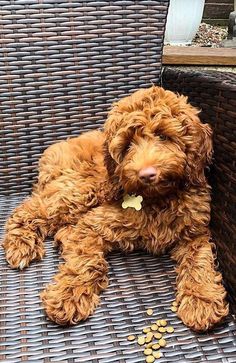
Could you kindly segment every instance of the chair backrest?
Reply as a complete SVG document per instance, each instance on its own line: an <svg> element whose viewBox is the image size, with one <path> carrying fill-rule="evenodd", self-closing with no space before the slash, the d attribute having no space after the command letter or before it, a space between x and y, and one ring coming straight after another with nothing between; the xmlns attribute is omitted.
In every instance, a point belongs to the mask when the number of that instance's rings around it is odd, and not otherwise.
<svg viewBox="0 0 236 363"><path fill-rule="evenodd" d="M1 4L0 35L1 40L0 79L1 136L0 145L0 193L7 194L24 193L29 191L37 173L37 160L44 149L52 143L64 138L77 135L81 132L99 127L104 123L108 109L113 101L141 87L150 86L152 82L158 84L160 78L163 38L169 0L149 1L118 1L20 0L12 0L11 2L5 1Z"/></svg>

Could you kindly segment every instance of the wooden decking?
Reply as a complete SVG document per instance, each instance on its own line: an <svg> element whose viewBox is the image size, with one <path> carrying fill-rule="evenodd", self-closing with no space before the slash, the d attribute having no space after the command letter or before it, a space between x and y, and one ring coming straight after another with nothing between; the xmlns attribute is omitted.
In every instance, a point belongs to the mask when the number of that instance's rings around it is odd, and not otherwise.
<svg viewBox="0 0 236 363"><path fill-rule="evenodd" d="M163 65L206 65L231 66L236 66L236 49L230 48L217 48L199 47L177 46L164 46L163 55Z"/></svg>

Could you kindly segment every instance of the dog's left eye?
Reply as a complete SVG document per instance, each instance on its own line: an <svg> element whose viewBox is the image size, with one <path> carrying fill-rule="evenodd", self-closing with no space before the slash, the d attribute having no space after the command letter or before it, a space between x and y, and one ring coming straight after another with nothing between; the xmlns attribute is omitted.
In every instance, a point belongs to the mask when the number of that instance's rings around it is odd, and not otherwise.
<svg viewBox="0 0 236 363"><path fill-rule="evenodd" d="M157 136L160 141L164 141L168 140L168 137L167 136L162 134L158 134Z"/></svg>

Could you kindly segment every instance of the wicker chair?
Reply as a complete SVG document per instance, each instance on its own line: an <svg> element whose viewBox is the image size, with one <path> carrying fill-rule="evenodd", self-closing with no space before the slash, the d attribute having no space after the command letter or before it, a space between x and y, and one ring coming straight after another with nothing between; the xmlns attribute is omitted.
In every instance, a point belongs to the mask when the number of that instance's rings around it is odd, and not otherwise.
<svg viewBox="0 0 236 363"><path fill-rule="evenodd" d="M44 149L53 142L102 126L111 102L141 87L149 86L153 82L157 84L161 81L161 58L168 0L148 1L13 0L9 1L2 0L1 5L0 32L1 36L0 83L1 130L0 153L0 206L1 231L8 215L30 191L37 173L37 160ZM41 307L39 293L57 270L59 260L57 252L48 241L47 246L47 255L42 261L33 264L23 272L11 270L6 263L1 248L1 287L0 292L1 346L0 361L15 363L21 361L38 362L96 362L107 363L116 362L139 363L145 361L143 354L138 345L126 341L129 333L138 332L154 318L146 316L145 311L149 306L155 310L155 318L164 317L176 328L176 332L168 339L169 345L159 362L207 362L236 362L236 356L233 338L236 328L231 314L222 325L207 334L195 334L185 327L170 309L174 297L175 277L174 266L167 255L159 258L137 252L126 256L119 253L110 255L110 286L103 294L101 304L94 316L77 326L63 328L48 321ZM217 113L215 168L217 175L213 197L213 218L212 227L218 238L223 271L231 293L235 282L232 272L235 259L235 248L232 243L233 238L235 207L231 205L235 198L235 154L232 150L235 140L235 128L232 120L235 113L235 87L229 83L228 89L224 81L214 77L186 74L166 69L163 74L162 81L166 87L190 95L190 99L203 108L203 120L215 122L214 117Z"/></svg>

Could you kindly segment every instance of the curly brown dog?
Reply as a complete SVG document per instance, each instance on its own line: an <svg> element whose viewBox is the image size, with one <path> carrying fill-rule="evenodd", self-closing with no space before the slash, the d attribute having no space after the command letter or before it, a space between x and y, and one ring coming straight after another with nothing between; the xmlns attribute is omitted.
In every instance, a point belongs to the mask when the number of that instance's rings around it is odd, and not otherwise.
<svg viewBox="0 0 236 363"><path fill-rule="evenodd" d="M198 117L198 111L187 102L186 98L154 86L148 89L142 89L114 104L104 128L104 132L96 131L52 145L44 153L39 163L38 183L35 187L31 197L23 202L12 214L7 222L4 246L7 260L12 267L22 269L29 265L31 261L41 259L44 254L43 242L46 236L55 235L55 242L60 247L65 264L61 265L53 283L48 285L41 295L46 312L50 319L60 324L75 324L88 317L99 303L99 293L108 286L106 254L116 248L126 251L143 249L151 253L160 254L168 250L177 264L177 291L178 315L187 326L198 331L206 331L228 314L228 305L225 300L226 293L222 283L222 275L214 269L214 246L210 241L209 223L210 217L210 188L204 175L204 168L211 158L212 153L211 130L207 124L202 124ZM129 193L131 205L126 204Z"/></svg>

